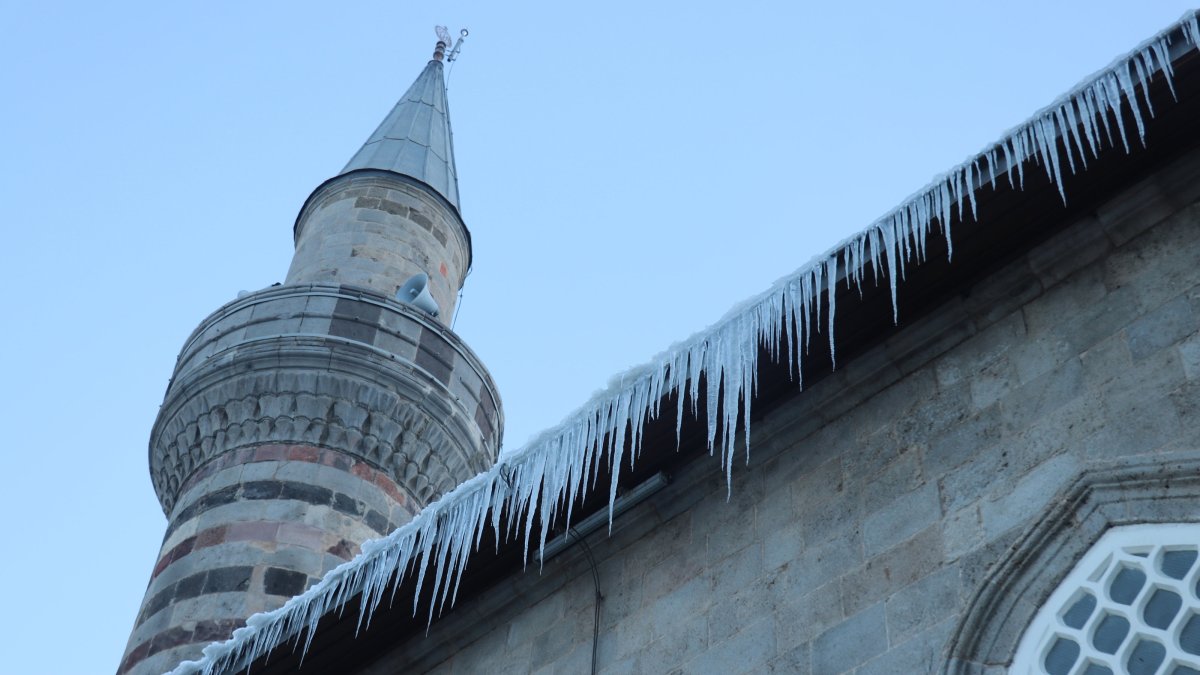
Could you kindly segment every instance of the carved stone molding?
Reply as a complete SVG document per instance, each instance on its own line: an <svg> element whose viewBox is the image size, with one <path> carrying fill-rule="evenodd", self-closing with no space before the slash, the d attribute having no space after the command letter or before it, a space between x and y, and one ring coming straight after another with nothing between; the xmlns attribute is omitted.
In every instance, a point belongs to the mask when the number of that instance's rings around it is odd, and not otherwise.
<svg viewBox="0 0 1200 675"><path fill-rule="evenodd" d="M1140 458L1094 467L1064 491L1038 523L998 555L998 562L991 568L976 591L947 649L949 657L943 670L947 675L979 675L997 672L1011 663L1022 634L1053 590L1106 530L1114 526L1143 523L1200 522L1200 450L1165 459L1151 460Z"/></svg>
<svg viewBox="0 0 1200 675"><path fill-rule="evenodd" d="M332 448L358 457L384 471L422 505L489 466L497 454L503 418L494 386L478 361L453 334L412 309L378 296L345 287L305 286L271 288L230 303L205 321L186 343L151 435L150 460L152 479L165 512L170 512L181 486L195 469L230 450L267 443L296 443Z"/></svg>

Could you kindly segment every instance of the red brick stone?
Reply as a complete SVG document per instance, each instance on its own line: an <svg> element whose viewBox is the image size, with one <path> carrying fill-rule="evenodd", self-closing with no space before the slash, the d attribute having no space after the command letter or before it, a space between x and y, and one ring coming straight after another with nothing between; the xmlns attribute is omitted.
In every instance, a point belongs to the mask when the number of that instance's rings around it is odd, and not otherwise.
<svg viewBox="0 0 1200 675"><path fill-rule="evenodd" d="M136 647L129 653L123 661L118 671L118 675L127 672L135 665L149 656L149 651L151 644L151 640L147 640Z"/></svg>
<svg viewBox="0 0 1200 675"><path fill-rule="evenodd" d="M172 549L172 558L173 560L181 558L191 552L196 542L196 535L185 539Z"/></svg>
<svg viewBox="0 0 1200 675"><path fill-rule="evenodd" d="M404 505L407 500L405 494L391 478L382 473L376 473L373 483L399 504Z"/></svg>
<svg viewBox="0 0 1200 675"><path fill-rule="evenodd" d="M300 546L312 550L320 551L325 550L324 541L326 535L325 531L311 526L299 523L281 523L279 527L277 542Z"/></svg>
<svg viewBox="0 0 1200 675"><path fill-rule="evenodd" d="M288 450L288 446L276 445L267 445L259 446L254 453L254 461L279 461L287 459Z"/></svg>
<svg viewBox="0 0 1200 675"><path fill-rule="evenodd" d="M374 470L368 465L362 462L355 461L351 468L350 473L366 481L372 481Z"/></svg>
<svg viewBox="0 0 1200 675"><path fill-rule="evenodd" d="M175 626L167 629L159 633L152 638L149 649L148 656L159 652L168 649L192 643L192 631L179 626Z"/></svg>
<svg viewBox="0 0 1200 675"><path fill-rule="evenodd" d="M287 458L293 461L299 461L313 463L318 463L319 450L311 446L298 446L289 446Z"/></svg>
<svg viewBox="0 0 1200 675"><path fill-rule="evenodd" d="M154 571L150 575L150 579L152 580L165 569L167 569L174 562L192 552L192 544L196 543L196 538L191 537L176 545L171 549L163 554L154 567ZM180 547L186 543L188 545L186 551Z"/></svg>
<svg viewBox="0 0 1200 675"><path fill-rule="evenodd" d="M152 572L151 579L152 581L168 566L174 561L171 550L160 557L155 566Z"/></svg>
<svg viewBox="0 0 1200 675"><path fill-rule="evenodd" d="M225 540L226 530L226 526L222 525L205 530L201 532L197 535L195 549L210 547L221 543Z"/></svg>

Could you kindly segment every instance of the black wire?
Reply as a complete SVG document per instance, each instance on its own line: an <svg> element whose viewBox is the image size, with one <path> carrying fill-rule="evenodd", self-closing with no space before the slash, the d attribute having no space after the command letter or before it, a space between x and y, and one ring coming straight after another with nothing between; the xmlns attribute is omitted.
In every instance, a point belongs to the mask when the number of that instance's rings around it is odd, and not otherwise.
<svg viewBox="0 0 1200 675"><path fill-rule="evenodd" d="M592 675L596 675L597 671L598 642L601 617L601 603L603 599L601 592L597 566L590 547L574 528L570 528L566 531L582 546L586 557L590 565L593 576L595 592L595 606L591 670Z"/></svg>
<svg viewBox="0 0 1200 675"><path fill-rule="evenodd" d="M458 297L451 323L451 331L454 327L463 301L463 292L461 288L460 288L458 293Z"/></svg>

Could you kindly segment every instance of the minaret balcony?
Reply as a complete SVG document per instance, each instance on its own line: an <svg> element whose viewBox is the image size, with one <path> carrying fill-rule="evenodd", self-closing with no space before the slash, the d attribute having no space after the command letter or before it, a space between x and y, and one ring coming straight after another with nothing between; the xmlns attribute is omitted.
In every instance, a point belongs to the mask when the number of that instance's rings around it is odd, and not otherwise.
<svg viewBox="0 0 1200 675"><path fill-rule="evenodd" d="M151 437L151 473L158 496L168 515L190 475L209 461L228 452L265 443L295 443L336 449L363 459L394 478L421 505L490 466L498 454L503 418L496 386L478 358L452 331L419 309L367 289L347 285L297 284L271 287L239 298L214 312L191 334L181 353Z"/></svg>

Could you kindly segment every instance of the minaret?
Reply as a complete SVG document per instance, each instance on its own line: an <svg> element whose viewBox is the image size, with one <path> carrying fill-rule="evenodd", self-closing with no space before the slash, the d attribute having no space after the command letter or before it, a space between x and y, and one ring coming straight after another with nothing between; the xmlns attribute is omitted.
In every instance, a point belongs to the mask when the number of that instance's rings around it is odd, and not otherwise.
<svg viewBox="0 0 1200 675"><path fill-rule="evenodd" d="M153 485L170 523L119 671L141 675L170 671L179 661L197 658L205 644L226 638L253 613L276 608L359 551L361 544L407 522L427 503L495 462L502 428L502 411L494 383L477 358L446 325L471 259L470 236L461 218L442 62L446 44L439 41L434 58L342 172L319 186L305 202L294 225L296 251L285 283L237 298L204 320L185 343L151 434L149 459ZM397 290L419 273L427 275L437 315L397 299Z"/></svg>

